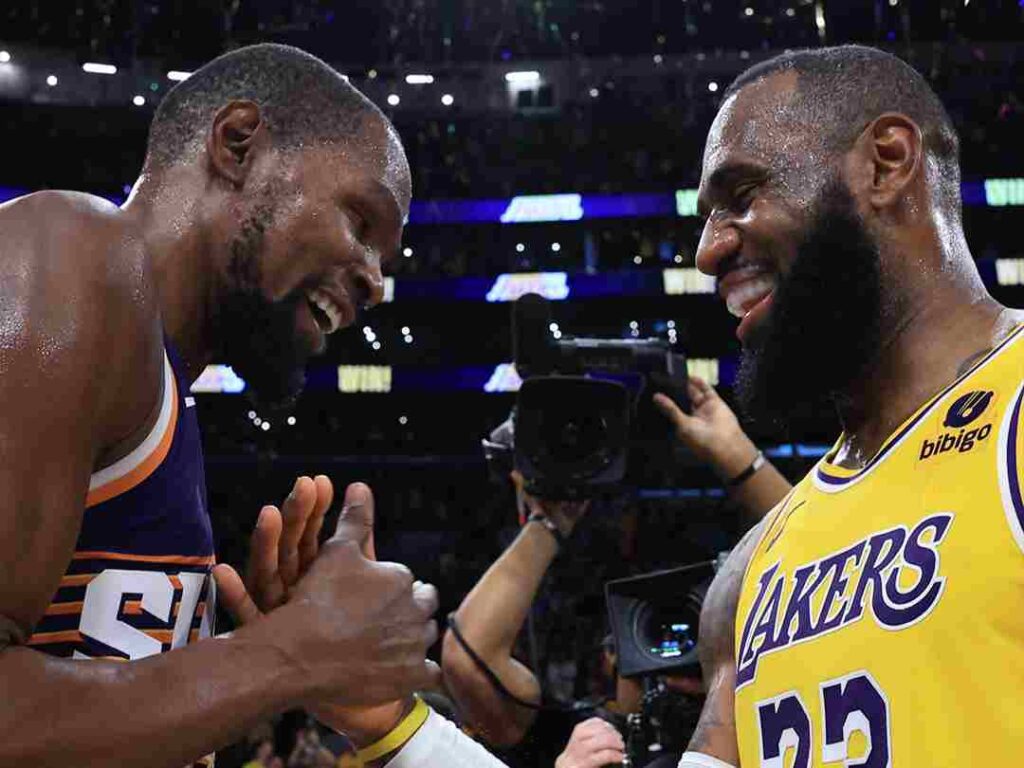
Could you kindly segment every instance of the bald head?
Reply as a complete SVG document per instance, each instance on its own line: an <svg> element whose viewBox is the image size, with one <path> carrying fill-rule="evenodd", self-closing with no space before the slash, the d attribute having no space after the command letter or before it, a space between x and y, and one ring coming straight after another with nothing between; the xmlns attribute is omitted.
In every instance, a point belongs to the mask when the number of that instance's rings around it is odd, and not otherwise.
<svg viewBox="0 0 1024 768"><path fill-rule="evenodd" d="M260 44L239 49L223 55L205 65L170 91L161 103L151 123L146 162L149 167L164 167L191 159L200 148L216 114L225 104L234 101L252 102L257 105L276 149L286 149L355 140L379 143L382 136L393 138L389 123L383 113L339 73L323 61L297 48L274 44Z"/></svg>

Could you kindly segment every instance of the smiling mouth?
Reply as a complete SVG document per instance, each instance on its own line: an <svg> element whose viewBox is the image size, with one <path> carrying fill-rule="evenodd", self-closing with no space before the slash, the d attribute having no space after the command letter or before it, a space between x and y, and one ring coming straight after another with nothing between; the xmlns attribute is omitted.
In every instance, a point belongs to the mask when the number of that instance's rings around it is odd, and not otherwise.
<svg viewBox="0 0 1024 768"><path fill-rule="evenodd" d="M343 326L346 317L349 313L325 292L319 289L312 289L305 295L312 314L320 330L326 335L330 335Z"/></svg>
<svg viewBox="0 0 1024 768"><path fill-rule="evenodd" d="M730 287L726 294L725 298L727 309L733 316L742 319L757 305L775 291L776 281L773 277L762 275L753 278L741 281Z"/></svg>

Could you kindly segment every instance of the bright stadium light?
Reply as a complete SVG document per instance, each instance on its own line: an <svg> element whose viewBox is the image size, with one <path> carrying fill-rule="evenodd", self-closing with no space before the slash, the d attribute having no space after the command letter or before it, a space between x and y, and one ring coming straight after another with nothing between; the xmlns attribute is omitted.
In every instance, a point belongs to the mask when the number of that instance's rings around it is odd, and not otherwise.
<svg viewBox="0 0 1024 768"><path fill-rule="evenodd" d="M5 64L11 62L11 55L8 51L4 50L0 50L0 63Z"/></svg>
<svg viewBox="0 0 1024 768"><path fill-rule="evenodd" d="M508 83L518 85L534 85L540 82L541 76L538 71L515 71L506 73L505 78Z"/></svg>
<svg viewBox="0 0 1024 768"><path fill-rule="evenodd" d="M54 75L50 74L46 79L47 86L53 87L58 84L58 78Z"/></svg>
<svg viewBox="0 0 1024 768"><path fill-rule="evenodd" d="M708 90L713 93L717 92L719 88L718 82L712 81L708 83Z"/></svg>
<svg viewBox="0 0 1024 768"><path fill-rule="evenodd" d="M390 106L394 107L399 105L400 101L400 97L396 94L390 94L387 98L387 102Z"/></svg>
<svg viewBox="0 0 1024 768"><path fill-rule="evenodd" d="M420 85L431 84L435 81L433 75L427 74L408 74L405 79L406 83L412 85Z"/></svg>
<svg viewBox="0 0 1024 768"><path fill-rule="evenodd" d="M87 62L82 65L82 70L87 73L96 74L113 75L117 73L117 67L113 65L93 62Z"/></svg>
<svg viewBox="0 0 1024 768"><path fill-rule="evenodd" d="M144 106L146 102L145 98L141 95L135 95L133 98L133 104L138 107Z"/></svg>
<svg viewBox="0 0 1024 768"><path fill-rule="evenodd" d="M444 94L441 99L441 103L445 106L452 106L454 102L454 97L450 94Z"/></svg>
<svg viewBox="0 0 1024 768"><path fill-rule="evenodd" d="M178 82L183 81L189 78L192 74L191 72L183 71L176 71L172 70L167 72L167 79Z"/></svg>

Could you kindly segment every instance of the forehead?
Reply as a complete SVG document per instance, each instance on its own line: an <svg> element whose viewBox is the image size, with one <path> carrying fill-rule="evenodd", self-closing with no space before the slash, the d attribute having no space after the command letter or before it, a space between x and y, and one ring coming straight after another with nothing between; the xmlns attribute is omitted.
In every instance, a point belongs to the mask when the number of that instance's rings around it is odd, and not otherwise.
<svg viewBox="0 0 1024 768"><path fill-rule="evenodd" d="M702 182L708 179L714 172L728 163L737 162L757 163L770 167L776 166L780 158L793 157L807 146L807 132L803 130L793 100L797 83L797 75L791 71L772 75L744 87L724 101L707 135L702 170Z"/></svg>
<svg viewBox="0 0 1024 768"><path fill-rule="evenodd" d="M411 175L408 162L400 139L394 129L382 119L375 116L362 127L361 134L351 140L316 148L310 153L308 165L332 186L357 187L366 192L389 195L400 208L403 219L407 217L411 198Z"/></svg>

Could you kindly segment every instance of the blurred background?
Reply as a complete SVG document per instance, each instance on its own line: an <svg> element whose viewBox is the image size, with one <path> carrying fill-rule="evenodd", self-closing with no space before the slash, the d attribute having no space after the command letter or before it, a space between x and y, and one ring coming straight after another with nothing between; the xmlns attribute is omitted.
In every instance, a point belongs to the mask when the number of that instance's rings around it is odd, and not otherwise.
<svg viewBox="0 0 1024 768"><path fill-rule="evenodd" d="M1024 0L346 0L64 0L53 2L4 1L0 10L0 200L38 189L70 187L122 201L141 166L149 119L164 94L192 70L224 51L261 40L295 44L337 66L395 122L411 160L415 198L401 254L390 267L387 302L332 339L329 351L310 368L308 391L292 414L259 414L245 397L244 384L229 369L211 367L195 387L205 439L210 502L221 561L244 563L248 535L261 504L281 501L297 474L327 473L339 485L363 479L377 492L379 554L408 563L420 578L439 585L445 613L453 609L518 528L512 489L488 482L479 440L508 415L520 380L511 366L510 301L530 290L554 300L554 333L670 340L690 357L690 371L707 379L729 400L739 347L713 281L694 271L693 256L701 228L694 201L704 137L727 85L744 68L787 48L860 42L887 48L917 67L939 93L961 134L966 230L983 277L998 300L1020 306L1024 265L1018 230L1024 188ZM535 614L544 685L565 697L587 695L595 652L606 631L602 584L612 578L705 559L732 545L745 523L727 500L716 477L661 435L652 435L644 451L645 468L622 493L599 502L554 568ZM829 413L790 432L752 435L787 476L798 479L836 436Z"/></svg>

